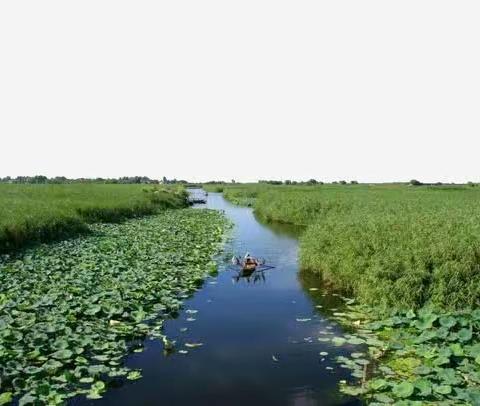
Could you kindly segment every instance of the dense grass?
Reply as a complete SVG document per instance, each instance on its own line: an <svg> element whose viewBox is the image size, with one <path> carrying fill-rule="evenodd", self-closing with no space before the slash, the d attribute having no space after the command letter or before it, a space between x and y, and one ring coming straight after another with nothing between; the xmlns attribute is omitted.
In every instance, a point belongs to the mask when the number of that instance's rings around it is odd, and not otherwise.
<svg viewBox="0 0 480 406"><path fill-rule="evenodd" d="M207 192L222 193L224 188L224 185L220 184L205 184L200 186L201 187Z"/></svg>
<svg viewBox="0 0 480 406"><path fill-rule="evenodd" d="M186 196L183 189L167 188L158 188L142 185L111 185L89 184L59 185L28 185L0 184L0 252L7 252L25 245L30 242L42 242L65 237L87 231L87 223L102 222L114 222L127 218L154 213L162 208L186 206Z"/></svg>
<svg viewBox="0 0 480 406"><path fill-rule="evenodd" d="M219 185L217 184L213 185L205 184L202 188L208 192L223 193L225 198L231 202L238 205L247 206L253 206L259 191L263 191L266 189L260 185L254 184L243 184L235 185L229 184Z"/></svg>
<svg viewBox="0 0 480 406"><path fill-rule="evenodd" d="M445 309L458 309L478 306L480 297L480 189L465 187L448 188L393 186L366 186L358 185L309 187L249 185L226 188L224 192L227 199L238 201L256 196L254 207L257 214L265 219L308 226L300 241L300 260L303 267L318 275L335 289L349 295L353 295L366 304L407 309L430 305Z"/></svg>

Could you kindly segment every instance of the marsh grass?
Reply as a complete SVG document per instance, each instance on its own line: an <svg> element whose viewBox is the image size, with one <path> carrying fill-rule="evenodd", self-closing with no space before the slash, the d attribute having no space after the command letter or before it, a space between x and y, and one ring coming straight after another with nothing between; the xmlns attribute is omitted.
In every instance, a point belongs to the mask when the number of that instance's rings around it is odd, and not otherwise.
<svg viewBox="0 0 480 406"><path fill-rule="evenodd" d="M206 192L221 193L222 193L224 189L224 186L220 184L204 184L201 186Z"/></svg>
<svg viewBox="0 0 480 406"><path fill-rule="evenodd" d="M257 185L227 187L224 192L225 197L235 203L253 197L256 215L269 221L277 221L307 226L300 240L300 259L302 267L316 274L333 288L348 295L353 295L363 303L390 308L409 309L429 305L444 309L460 309L479 306L480 296L480 191L474 188L462 187L413 187L397 185L380 186L348 185L308 187Z"/></svg>
<svg viewBox="0 0 480 406"><path fill-rule="evenodd" d="M238 205L251 207L253 206L260 191L261 193L265 189L261 186L255 185L247 185L233 186L225 187L223 191L224 197L231 202Z"/></svg>
<svg viewBox="0 0 480 406"><path fill-rule="evenodd" d="M34 242L44 242L56 239L60 239L88 231L88 224L96 222L117 222L127 218L156 213L160 209L172 207L182 207L186 205L186 195L184 189L170 188L164 188L141 185L107 185L101 184L45 185L28 185L0 184L0 252L8 252Z"/></svg>

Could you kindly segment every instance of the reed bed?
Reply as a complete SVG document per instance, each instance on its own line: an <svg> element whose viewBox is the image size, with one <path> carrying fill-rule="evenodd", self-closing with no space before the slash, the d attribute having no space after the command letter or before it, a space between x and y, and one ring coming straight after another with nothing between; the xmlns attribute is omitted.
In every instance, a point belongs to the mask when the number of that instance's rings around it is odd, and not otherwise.
<svg viewBox="0 0 480 406"><path fill-rule="evenodd" d="M44 242L56 239L60 239L88 231L88 224L98 222L117 222L127 218L156 213L160 209L186 206L186 193L183 189L156 187L141 185L76 184L52 185L32 185L0 184L0 252L8 252L34 242Z"/></svg>
<svg viewBox="0 0 480 406"><path fill-rule="evenodd" d="M226 198L236 202L253 197L256 214L268 221L277 221L305 226L306 230L300 240L300 259L302 267L318 275L333 288L348 295L353 295L363 303L390 308L408 309L422 307L426 305L446 309L460 309L479 306L480 296L480 189L470 187L413 187L401 185L376 186L358 185L286 186L249 185L225 188L224 194Z"/></svg>

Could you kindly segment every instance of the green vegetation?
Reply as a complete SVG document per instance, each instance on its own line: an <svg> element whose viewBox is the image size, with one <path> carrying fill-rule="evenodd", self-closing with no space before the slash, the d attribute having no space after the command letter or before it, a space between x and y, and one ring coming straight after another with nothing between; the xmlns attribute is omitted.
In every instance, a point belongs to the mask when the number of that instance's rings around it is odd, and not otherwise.
<svg viewBox="0 0 480 406"><path fill-rule="evenodd" d="M379 312L378 308L358 304L355 299L342 296L336 293L326 294L325 289L319 289L315 275L307 271L301 271L298 278L313 302L334 324L339 323L344 327L344 333L334 333L327 327L319 331L318 342L329 342L335 346L343 347L343 355L334 357L340 368L349 369L354 380L350 382L341 381L340 390L346 394L364 397L366 404L379 405L396 404L405 406L418 405L480 405L480 310L468 311L437 312L428 308L404 311L392 311L389 315ZM328 353L320 353L322 362Z"/></svg>
<svg viewBox="0 0 480 406"><path fill-rule="evenodd" d="M210 192L218 193L222 193L224 189L224 186L221 184L206 184L201 186L205 191Z"/></svg>
<svg viewBox="0 0 480 406"><path fill-rule="evenodd" d="M186 205L186 192L181 188L140 185L122 185L92 184L52 185L42 184L34 185L0 184L0 252L7 252L31 242L42 242L74 235L78 233L88 231L88 224L96 222L113 222L132 217L155 213L160 209L172 207L182 207Z"/></svg>
<svg viewBox="0 0 480 406"><path fill-rule="evenodd" d="M388 318L379 318L378 313L371 308L354 304L354 300L346 299L346 308L342 312L334 313L334 318L341 323L351 325L353 321L357 329L355 333L329 339L336 345L350 345L358 349L349 356L337 356L337 362L344 368L350 369L354 377L358 378L358 385L342 384L341 389L344 393L356 396L361 395L373 404L427 405L480 404L480 310L451 312L439 314L425 308L419 311L396 312Z"/></svg>
<svg viewBox="0 0 480 406"><path fill-rule="evenodd" d="M231 202L238 205L245 206L252 206L255 202L258 192L263 190L266 188L257 184L243 185L221 184L223 185L215 184L205 184L202 188L208 192L223 193L225 198Z"/></svg>
<svg viewBox="0 0 480 406"><path fill-rule="evenodd" d="M141 351L143 337L156 336L170 342L161 333L162 321L179 311L182 299L194 292L208 272L217 269L211 257L219 248L226 223L218 211L184 209L164 211L160 214L117 224L99 224L90 226L91 234L78 238L25 250L13 256L5 255L0 260L0 404L9 403L12 398L21 397L20 404L38 402L52 404L61 403L72 396L84 394L93 399L100 397L114 377L125 377L133 380L141 377L140 371L130 371L122 365L122 358L130 351ZM103 197L104 206L80 205L81 210L103 210L98 208L132 207L132 202L149 205L133 196L136 189L126 189L123 196L117 189L108 189L113 196L105 195L105 189L95 190L88 188L83 192L98 193ZM69 205L58 205L53 213L72 213ZM48 190L43 193L74 193L73 189ZM33 201L38 203L38 191L34 191ZM178 200L173 196L167 205ZM83 200L72 197L73 202ZM21 207L29 207L27 202Z"/></svg>
<svg viewBox="0 0 480 406"><path fill-rule="evenodd" d="M225 198L235 204L251 207L255 202L256 198L258 194L257 188L251 188L225 188L224 193Z"/></svg>
<svg viewBox="0 0 480 406"><path fill-rule="evenodd" d="M394 307L406 310L431 305L439 309L460 309L478 306L480 299L480 193L476 188L465 187L401 186L325 185L314 187L244 185L224 188L225 197L235 203L253 200L256 214L268 221L277 221L306 226L306 230L300 241L300 259L303 267L317 274L334 289L358 299L363 303L388 308Z"/></svg>
<svg viewBox="0 0 480 406"><path fill-rule="evenodd" d="M357 298L363 303L403 309L417 308L427 305L442 309L459 309L478 306L480 295L480 212L476 207L477 196L462 196L455 193L432 197L426 192L419 195L413 194L398 200L392 195L390 200L383 199L373 202L359 202L348 207L349 202L327 209L327 215L308 228L301 240L301 262L303 267L319 273L326 282L330 283L333 287Z"/></svg>

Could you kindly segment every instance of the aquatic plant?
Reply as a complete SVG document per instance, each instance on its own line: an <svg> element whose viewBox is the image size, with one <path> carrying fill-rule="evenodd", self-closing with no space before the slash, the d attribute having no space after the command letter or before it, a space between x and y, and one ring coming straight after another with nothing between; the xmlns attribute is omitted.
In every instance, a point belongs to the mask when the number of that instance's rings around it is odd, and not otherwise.
<svg viewBox="0 0 480 406"><path fill-rule="evenodd" d="M349 356L338 357L337 362L343 367L351 370L354 377L358 378L356 385L341 384L341 392L355 396L362 396L370 404L391 404L420 405L459 404L476 405L480 404L480 310L438 313L426 308L419 311L395 312L389 317L381 318L373 309L362 306L353 305L344 313L335 318L345 325L352 325L352 321L356 320L356 333L350 337L356 337L356 343L366 346L368 350L367 354L355 352Z"/></svg>
<svg viewBox="0 0 480 406"><path fill-rule="evenodd" d="M224 189L224 186L221 184L204 184L199 187L203 188L206 192L221 193L222 193Z"/></svg>
<svg viewBox="0 0 480 406"><path fill-rule="evenodd" d="M102 396L112 380L122 378L133 380L141 377L141 372L123 367L122 360L129 351L141 351L143 339L147 336L164 338L161 329L163 320L176 314L184 298L194 292L208 273L216 268L211 257L219 247L225 227L225 220L218 211L181 209L165 211L158 215L132 220L119 224L99 224L90 226L91 235L34 248L12 256L4 255L0 261L0 404L8 403L14 398L20 398L20 404L36 402L56 404L77 395L85 395L94 399Z"/></svg>
<svg viewBox="0 0 480 406"><path fill-rule="evenodd" d="M250 207L254 205L256 198L258 194L258 190L263 190L261 186L257 188L258 187L254 185L250 185L246 186L242 185L240 186L224 188L223 193L225 198L232 203L238 205Z"/></svg>

